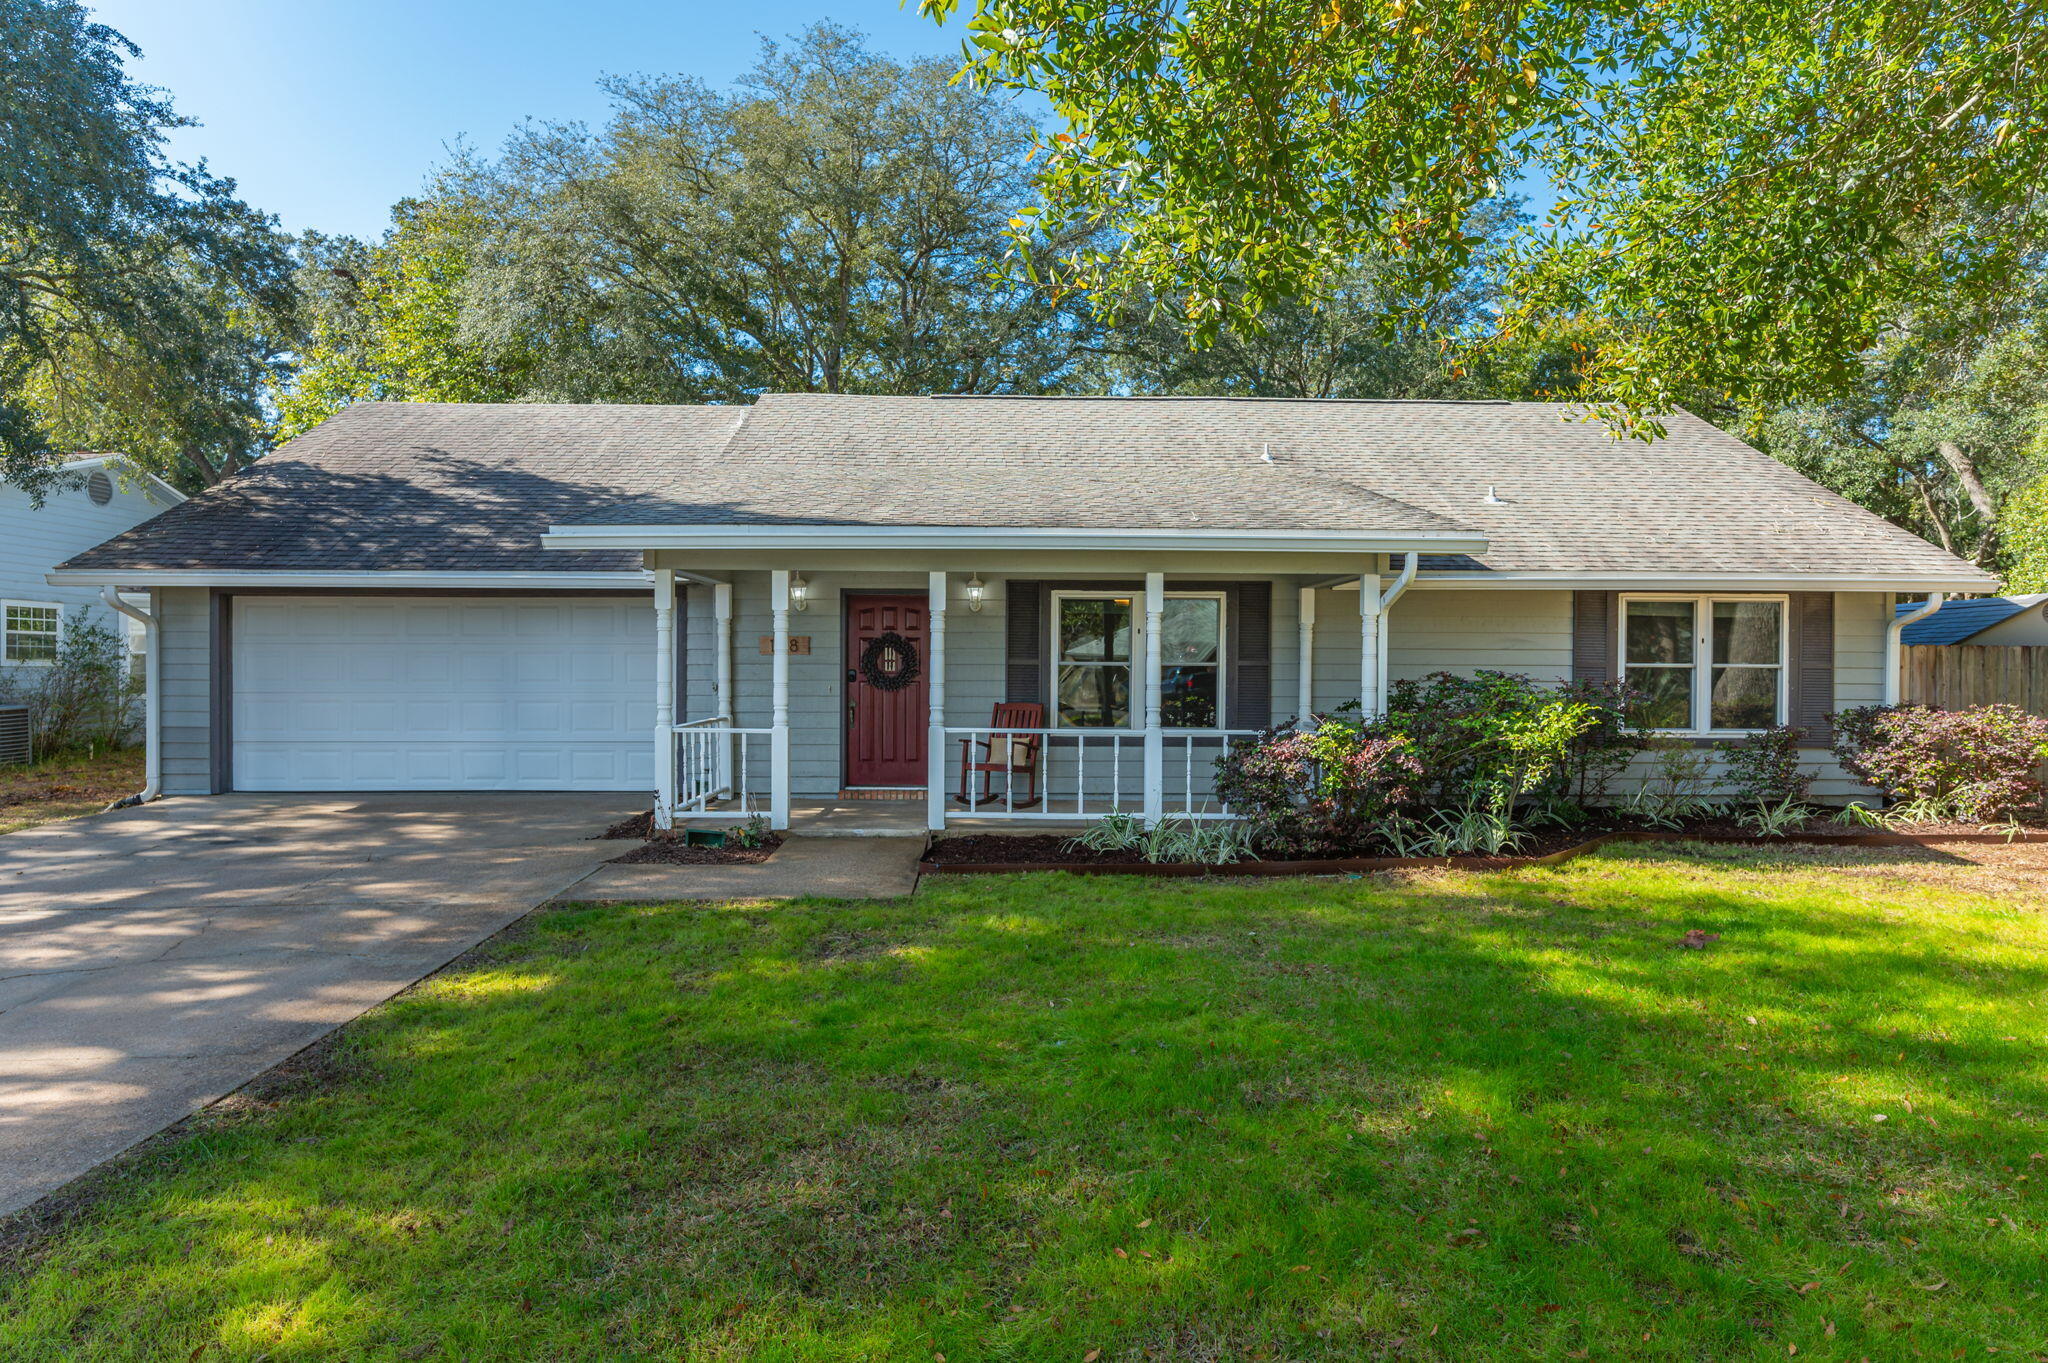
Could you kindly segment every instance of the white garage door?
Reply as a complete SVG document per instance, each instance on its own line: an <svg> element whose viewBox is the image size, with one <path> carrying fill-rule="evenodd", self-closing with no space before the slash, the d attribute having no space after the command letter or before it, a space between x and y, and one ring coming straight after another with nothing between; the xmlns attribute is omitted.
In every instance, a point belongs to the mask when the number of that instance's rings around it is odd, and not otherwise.
<svg viewBox="0 0 2048 1363"><path fill-rule="evenodd" d="M653 784L654 657L651 601L627 598L305 598L249 596L233 600L231 680L234 786L246 791L397 790L649 790Z"/></svg>

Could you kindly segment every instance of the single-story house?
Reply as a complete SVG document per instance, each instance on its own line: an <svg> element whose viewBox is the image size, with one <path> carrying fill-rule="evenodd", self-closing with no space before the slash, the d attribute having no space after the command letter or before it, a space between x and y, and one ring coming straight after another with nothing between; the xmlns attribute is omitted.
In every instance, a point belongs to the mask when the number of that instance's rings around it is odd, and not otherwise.
<svg viewBox="0 0 2048 1363"><path fill-rule="evenodd" d="M39 505L23 488L0 483L0 617L4 617L4 632L0 632L0 671L29 674L54 665L67 633L89 622L99 622L128 637L128 623L106 609L96 584L75 583L53 586L46 578L55 565L186 500L181 492L118 453L90 453L70 456L58 467L58 479ZM137 627L131 639L139 647L145 637Z"/></svg>
<svg viewBox="0 0 2048 1363"><path fill-rule="evenodd" d="M1946 601L1927 614L1922 608L1925 603L1902 603L1896 608L1899 614L1916 617L1902 628L1902 643L1912 646L1961 644L1984 645L2048 645L2048 593L2007 596L1987 596Z"/></svg>
<svg viewBox="0 0 2048 1363"><path fill-rule="evenodd" d="M208 493L64 563L51 580L147 590L163 663L151 673L155 766L164 792L503 789L652 790L663 816L755 802L782 825L793 801L894 794L925 800L930 821L1093 817L1109 809L1221 816L1206 792L1212 757L1237 736L1348 702L1379 708L1391 679L1491 667L1553 680L1630 676L1653 694L1652 720L1680 740L1713 746L1779 721L1802 727L1825 795L1852 790L1825 752L1830 711L1892 697L1897 679L1895 595L1987 590L1988 575L1826 490L1702 420L1679 412L1655 443L1619 439L1572 408L1544 403L769 394L748 407L367 404L351 407Z"/></svg>

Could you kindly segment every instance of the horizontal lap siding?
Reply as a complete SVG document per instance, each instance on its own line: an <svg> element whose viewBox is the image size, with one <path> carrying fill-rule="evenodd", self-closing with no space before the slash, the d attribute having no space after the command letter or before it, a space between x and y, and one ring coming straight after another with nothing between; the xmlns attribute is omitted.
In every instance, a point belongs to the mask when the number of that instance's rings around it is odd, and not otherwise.
<svg viewBox="0 0 2048 1363"><path fill-rule="evenodd" d="M162 788L167 795L212 793L210 594L205 588L171 588L152 591L152 608L160 620L160 688L163 744L162 763Z"/></svg>
<svg viewBox="0 0 2048 1363"><path fill-rule="evenodd" d="M1549 683L1568 679L1571 669L1571 596L1570 592L1481 590L1411 590L1395 603L1388 616L1390 674L1394 680L1413 679L1444 670L1468 675L1481 669L1520 672ZM1361 641L1357 591L1318 590L1314 660L1314 704L1322 711L1359 698ZM1281 713L1292 714L1295 705L1290 700Z"/></svg>

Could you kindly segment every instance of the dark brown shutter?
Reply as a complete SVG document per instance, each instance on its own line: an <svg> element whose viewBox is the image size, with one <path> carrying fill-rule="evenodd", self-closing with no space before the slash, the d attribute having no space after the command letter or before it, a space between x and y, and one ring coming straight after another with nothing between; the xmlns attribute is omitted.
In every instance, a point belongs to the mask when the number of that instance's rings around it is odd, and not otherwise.
<svg viewBox="0 0 2048 1363"><path fill-rule="evenodd" d="M1005 697L1009 702L1049 704L1046 658L1047 638L1045 611L1049 594L1045 583L1035 580L1007 579L1005 587L1006 634Z"/></svg>
<svg viewBox="0 0 2048 1363"><path fill-rule="evenodd" d="M1572 675L1575 681L1604 683L1615 679L1619 626L1617 618L1618 593L1598 591L1575 591L1573 597Z"/></svg>
<svg viewBox="0 0 2048 1363"><path fill-rule="evenodd" d="M1810 746L1825 746L1833 742L1829 718L1835 707L1834 656L1834 594L1829 592L1804 592L1791 594L1789 632L1788 724L1803 731L1804 741Z"/></svg>
<svg viewBox="0 0 2048 1363"><path fill-rule="evenodd" d="M1227 630L1230 645L1226 728L1263 730L1272 723L1271 655L1272 651L1272 584L1268 582L1245 582L1231 586L1228 597L1230 615Z"/></svg>

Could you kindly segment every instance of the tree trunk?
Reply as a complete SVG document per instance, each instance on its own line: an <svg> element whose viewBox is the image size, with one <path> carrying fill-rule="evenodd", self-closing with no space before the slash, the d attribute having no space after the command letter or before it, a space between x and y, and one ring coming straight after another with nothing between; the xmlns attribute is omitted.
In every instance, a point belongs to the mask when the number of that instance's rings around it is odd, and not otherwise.
<svg viewBox="0 0 2048 1363"><path fill-rule="evenodd" d="M1973 559L1980 566L1988 565L1995 546L1997 523L1997 508L1980 477L1970 456L1955 442L1945 440L1938 442L1938 452L1956 476L1981 522L1982 526Z"/></svg>

